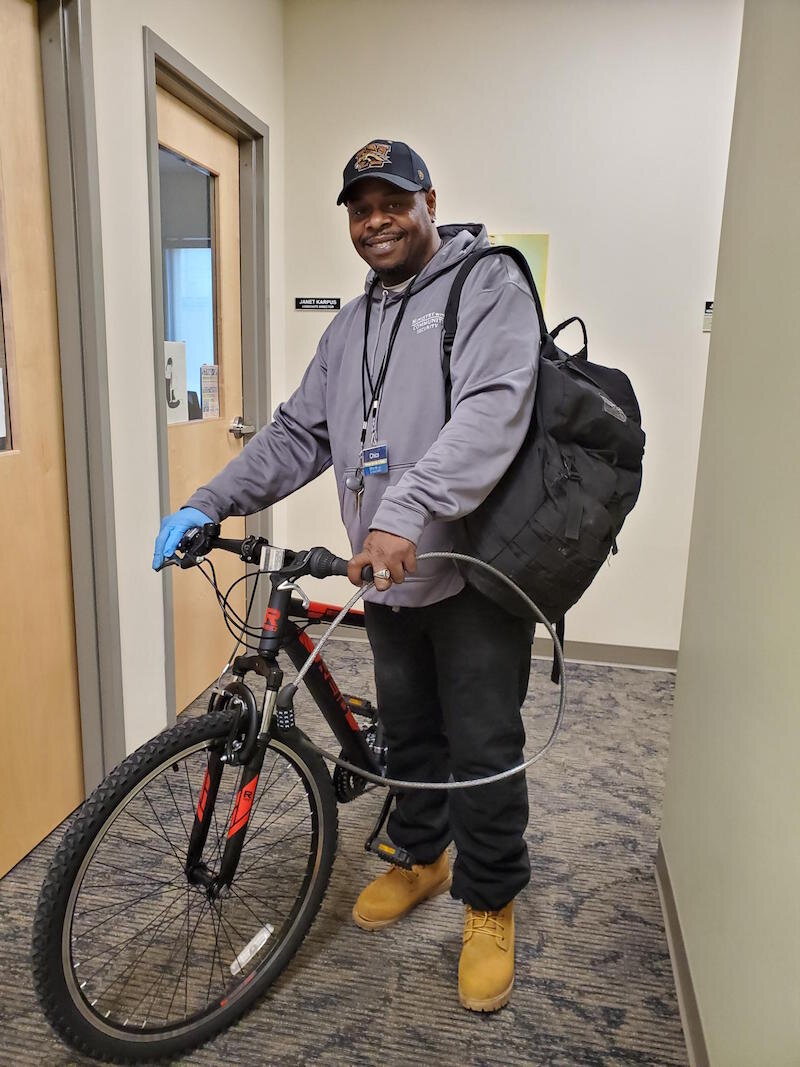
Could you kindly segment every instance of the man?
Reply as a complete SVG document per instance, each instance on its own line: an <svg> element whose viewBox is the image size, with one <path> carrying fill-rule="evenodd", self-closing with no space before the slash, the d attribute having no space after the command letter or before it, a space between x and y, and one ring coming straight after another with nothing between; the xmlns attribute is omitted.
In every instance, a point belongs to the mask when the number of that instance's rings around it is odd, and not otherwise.
<svg viewBox="0 0 800 1067"><path fill-rule="evenodd" d="M366 594L366 626L374 657L378 702L387 737L390 777L422 781L477 778L520 764L525 739L520 713L530 674L531 628L467 586L452 561L416 561L417 554L454 548L454 522L476 508L497 483L521 444L531 418L538 363L538 326L531 293L518 268L504 256L480 260L464 286L451 362L452 416L446 424L441 352L443 312L456 270L470 252L489 245L483 226L435 226L436 195L425 162L405 143L376 139L355 153L345 168L338 203L346 206L353 246L370 267L365 294L347 304L329 325L297 391L277 409L272 424L259 432L236 459L161 525L154 566L175 550L184 531L197 524L255 512L286 496L334 464L341 507L354 553L347 572L357 586L365 563L374 566L375 588ZM412 871L392 867L363 890L352 911L356 924L371 931L395 922L421 902L447 890L466 903L464 939L459 968L459 999L470 1010L493 1011L509 1001L514 975L513 897L528 883L530 871L524 836L528 813L525 779L521 774L494 785L455 791L414 791L400 797L387 827L391 838L417 860ZM447 846L454 839L458 852L451 876Z"/></svg>

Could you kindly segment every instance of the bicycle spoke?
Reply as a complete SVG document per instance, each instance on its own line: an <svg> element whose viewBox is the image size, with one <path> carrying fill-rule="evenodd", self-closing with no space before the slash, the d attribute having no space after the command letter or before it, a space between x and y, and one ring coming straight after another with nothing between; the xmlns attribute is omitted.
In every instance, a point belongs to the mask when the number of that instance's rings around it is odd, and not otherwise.
<svg viewBox="0 0 800 1067"><path fill-rule="evenodd" d="M241 873L244 874L252 870L255 866L262 865L264 855L269 853L269 851L277 845L283 843L291 832L309 818L309 814L305 814L302 819L281 838L277 841L268 843L265 851L260 852L257 859L252 859L250 853L247 854L250 861L243 869Z"/></svg>
<svg viewBox="0 0 800 1067"><path fill-rule="evenodd" d="M242 933L238 929L228 915L224 914L224 905L220 899L216 902L220 904L218 914L220 919L225 921L239 940L242 945L246 944L250 939Z"/></svg>
<svg viewBox="0 0 800 1067"><path fill-rule="evenodd" d="M145 932L152 926L158 922L158 925L146 947L142 955L146 952L150 945L161 929L166 920L166 916L172 908L179 898L175 898L163 907L157 916L141 930L125 940L122 945L114 949L110 950L114 955L114 960L111 962L119 962L123 953L125 948L136 938ZM104 970L106 965L104 964L96 970L85 980L85 984L91 981ZM112 980L101 992L96 998L96 1000L101 998L99 997L119 979ZM96 957L89 957L84 963L88 961ZM170 926L173 920L170 920Z"/></svg>
<svg viewBox="0 0 800 1067"><path fill-rule="evenodd" d="M129 972L128 977L117 995L119 998L130 981L133 974L133 969L136 965L147 953L155 938L160 931L159 929L153 936L148 944L140 955L128 965L123 973ZM186 887L187 894L186 905L187 924L191 909L191 905L197 898L192 899L188 887ZM167 929L175 921L180 919L182 915L179 914L167 924ZM121 976L120 974L107 988L111 988ZM146 1025L147 1016L144 1021Z"/></svg>
<svg viewBox="0 0 800 1067"><path fill-rule="evenodd" d="M151 833L159 839L170 845L170 850L157 850L163 852L163 855L170 856L170 851L173 851L170 840L162 834L160 834L149 824L140 819L130 811L127 806L121 813L136 822L146 830Z"/></svg>
<svg viewBox="0 0 800 1067"><path fill-rule="evenodd" d="M214 949L212 956L206 995L206 1003L208 1004L211 999L211 990L214 974L214 965L215 961L218 957L219 941L219 934L217 926L214 920L215 912L212 906L210 912L212 927L214 931ZM224 981L223 983L223 993L224 991Z"/></svg>
<svg viewBox="0 0 800 1067"><path fill-rule="evenodd" d="M83 939L109 922L116 917L114 913L101 920L93 926L77 935L72 936L75 942ZM158 889L157 892L169 892L181 888L181 886L174 886L170 888L168 883Z"/></svg>
<svg viewBox="0 0 800 1067"><path fill-rule="evenodd" d="M130 878L139 878L143 877L152 882L156 882L161 885L168 884L168 882L154 877L138 869L132 868L124 868L103 859L98 860L93 858L92 862L111 869L116 870Z"/></svg>
<svg viewBox="0 0 800 1067"><path fill-rule="evenodd" d="M190 834L185 824L182 812L176 801L168 776L165 775L165 781L182 826L188 843L190 838Z"/></svg>
<svg viewBox="0 0 800 1067"><path fill-rule="evenodd" d="M150 1012L145 1011L145 1023L154 1009L156 997L167 972L166 969L162 969L151 987L153 995L150 1004ZM167 952L167 959L173 959L175 950L183 934L182 925L178 930ZM133 1010L135 1011L147 996L150 990L146 990ZM167 1021L167 1017L163 1016L165 1024ZM189 890L187 886L187 900Z"/></svg>
<svg viewBox="0 0 800 1067"><path fill-rule="evenodd" d="M158 823L165 835L165 838L170 845L179 863L183 864L184 860L180 855L169 837L167 836L160 818L147 794L147 790L145 789L141 792L150 807Z"/></svg>
<svg viewBox="0 0 800 1067"><path fill-rule="evenodd" d="M187 1001L188 999L188 963L191 943L193 942L196 931L203 914L203 910L201 908L190 938L188 933L189 927L189 915L187 910L187 944L185 960L177 979L176 986L167 1009L165 1020L168 1022L169 1017L176 994L179 987L182 974L185 966L187 967Z"/></svg>
<svg viewBox="0 0 800 1067"><path fill-rule="evenodd" d="M250 837L250 844L259 837L266 830L275 824L276 820L272 820L258 828ZM296 808L298 804L307 797L304 792L281 816L287 815ZM310 817L310 813L306 813L300 821L293 827L281 838L276 842L272 844L277 844L282 840L306 819Z"/></svg>
<svg viewBox="0 0 800 1067"><path fill-rule="evenodd" d="M214 902L216 903L209 905L216 915L219 921L219 929L224 935L230 948L232 954L231 958L235 959L237 955L236 949L232 943L229 936L222 923L221 905L218 911L215 905L220 902ZM223 978L223 988L225 988L225 983ZM220 957L220 967L221 965L221 955Z"/></svg>
<svg viewBox="0 0 800 1067"><path fill-rule="evenodd" d="M161 891L161 886L131 900L125 901L116 901L90 908L85 908L79 912L74 912L74 921L86 915L115 906L126 909L152 896ZM177 875L170 882L176 882L181 876ZM169 885L172 883L168 882L163 885ZM97 889L93 885L92 890Z"/></svg>
<svg viewBox="0 0 800 1067"><path fill-rule="evenodd" d="M274 912L281 919L285 921L289 914L272 902L269 903L256 895L252 890L241 887L241 892L235 889L231 885L231 891L234 896L248 907L252 914L255 915L246 903L245 894L265 908L268 915ZM261 918L257 918L260 928L264 926L264 922Z"/></svg>
<svg viewBox="0 0 800 1067"><path fill-rule="evenodd" d="M258 867L263 867L263 860L271 851L273 845L269 844L254 858L249 855L248 857L251 861L243 870L237 871L236 878L237 881ZM280 862L282 866L288 862L305 858L307 862L311 855L310 842L297 853L287 855L284 853L280 853Z"/></svg>
<svg viewBox="0 0 800 1067"><path fill-rule="evenodd" d="M281 818L290 811L307 796L305 790L291 806L274 819L272 817L279 807L298 786L302 784L299 779L271 810L268 814L265 821L259 824L253 831L250 836L251 841L257 837L272 825L273 825L277 818Z"/></svg>
<svg viewBox="0 0 800 1067"><path fill-rule="evenodd" d="M245 896L240 893L231 886L231 894L239 900L255 919L259 929L264 926L263 917L258 916L250 906ZM262 901L258 901L261 903L269 910L269 905Z"/></svg>

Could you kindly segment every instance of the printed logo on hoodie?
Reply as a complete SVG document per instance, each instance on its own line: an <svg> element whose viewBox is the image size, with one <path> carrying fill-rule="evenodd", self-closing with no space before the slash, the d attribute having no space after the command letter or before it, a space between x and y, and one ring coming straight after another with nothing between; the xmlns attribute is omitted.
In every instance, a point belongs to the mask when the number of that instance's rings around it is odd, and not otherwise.
<svg viewBox="0 0 800 1067"><path fill-rule="evenodd" d="M431 312L412 320L411 327L414 334L420 334L429 330L435 329L441 326L444 320L444 314L439 312Z"/></svg>

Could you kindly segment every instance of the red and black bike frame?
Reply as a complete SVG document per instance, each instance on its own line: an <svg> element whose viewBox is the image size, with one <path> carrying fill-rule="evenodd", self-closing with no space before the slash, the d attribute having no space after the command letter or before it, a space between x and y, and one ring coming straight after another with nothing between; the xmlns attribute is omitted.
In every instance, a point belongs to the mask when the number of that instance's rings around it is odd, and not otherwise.
<svg viewBox="0 0 800 1067"><path fill-rule="evenodd" d="M278 653L284 651L298 670L314 651L314 643L297 621L320 622L333 620L340 611L339 607L312 602L306 605L292 595L292 590L283 576L276 574L271 577L271 593L265 615L257 654L237 657L233 664L234 680L212 699L212 708L233 706L238 714L228 742L209 751L207 769L195 812L187 853L186 872L190 882L204 886L211 896L216 896L233 882L246 835L250 813L270 736L280 734L281 727L271 713L283 682L283 673L278 663ZM353 713L352 707L340 690L322 657L317 655L304 679L311 696L340 744L346 760L374 774L381 774L380 767ZM219 871L212 872L203 861L202 856L211 825L221 778L226 762L242 766L238 789L227 828L227 835ZM252 671L265 677L266 689L262 708L258 708L253 692L244 682L245 675ZM347 625L364 628L364 613L351 611L342 622Z"/></svg>

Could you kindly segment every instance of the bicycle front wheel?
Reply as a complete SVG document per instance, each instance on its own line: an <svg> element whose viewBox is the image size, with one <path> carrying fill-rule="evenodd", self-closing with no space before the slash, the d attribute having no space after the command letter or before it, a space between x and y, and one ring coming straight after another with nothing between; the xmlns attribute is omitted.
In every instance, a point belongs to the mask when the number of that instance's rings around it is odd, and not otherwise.
<svg viewBox="0 0 800 1067"><path fill-rule="evenodd" d="M186 876L186 856L195 813L202 801L207 768L220 750L234 719L229 708L181 722L139 749L112 772L79 810L55 855L42 888L34 924L33 971L38 995L50 1023L71 1046L96 1057L128 1062L151 1060L189 1050L228 1026L247 1011L288 963L318 912L328 881L336 849L338 816L329 771L298 730L280 731L270 740L252 804L244 846L230 890L216 898ZM224 767L203 856L210 869L219 869L241 782L240 767Z"/></svg>

